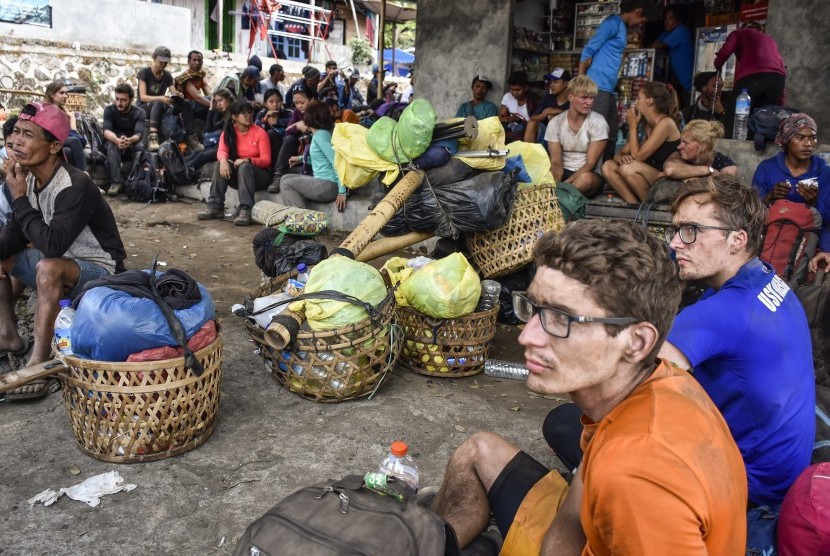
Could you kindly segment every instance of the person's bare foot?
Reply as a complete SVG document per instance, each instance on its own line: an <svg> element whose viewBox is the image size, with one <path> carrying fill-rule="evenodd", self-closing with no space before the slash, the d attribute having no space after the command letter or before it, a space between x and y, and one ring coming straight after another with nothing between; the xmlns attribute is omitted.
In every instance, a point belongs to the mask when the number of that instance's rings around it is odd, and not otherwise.
<svg viewBox="0 0 830 556"><path fill-rule="evenodd" d="M0 352L7 352L22 355L21 351L28 347L26 342L17 334L4 338L0 338Z"/></svg>

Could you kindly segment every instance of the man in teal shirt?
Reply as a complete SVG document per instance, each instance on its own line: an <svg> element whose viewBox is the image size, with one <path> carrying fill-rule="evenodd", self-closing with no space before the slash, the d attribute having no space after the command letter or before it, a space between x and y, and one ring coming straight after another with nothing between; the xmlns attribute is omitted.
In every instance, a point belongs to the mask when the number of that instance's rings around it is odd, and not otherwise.
<svg viewBox="0 0 830 556"><path fill-rule="evenodd" d="M472 115L478 120L496 116L498 115L498 107L493 103L485 100L486 94L493 86L489 78L483 75L476 75L473 80L472 85L473 99L461 104L456 114L456 117L466 117Z"/></svg>
<svg viewBox="0 0 830 556"><path fill-rule="evenodd" d="M579 75L587 75L597 84L598 93L594 99L592 110L602 115L607 121L609 128L609 140L604 153L604 160L610 160L614 155L618 128L616 103L614 94L621 65L622 55L627 43L627 28L639 26L649 20L645 14L646 0L623 0L620 4L620 13L609 16L600 24L595 33L583 49L579 65Z"/></svg>

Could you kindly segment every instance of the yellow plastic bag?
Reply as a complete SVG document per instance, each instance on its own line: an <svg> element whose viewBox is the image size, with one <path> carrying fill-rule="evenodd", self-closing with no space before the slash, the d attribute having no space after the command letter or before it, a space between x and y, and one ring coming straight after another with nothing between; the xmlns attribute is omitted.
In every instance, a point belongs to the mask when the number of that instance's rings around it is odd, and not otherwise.
<svg viewBox="0 0 830 556"><path fill-rule="evenodd" d="M353 296L373 306L377 307L387 294L386 286L380 273L370 265L340 256L335 256L318 263L311 271L303 293L312 293L325 290L331 290ZM306 319L312 330L325 330L342 327L362 321L369 316L364 308L350 303L333 299L309 299L292 302L288 308L292 311L304 311Z"/></svg>
<svg viewBox="0 0 830 556"><path fill-rule="evenodd" d="M350 189L356 189L367 184L380 172L386 172L382 180L384 184L391 185L399 174L398 166L379 157L369 146L367 140L368 129L360 125L347 123L337 123L332 136L332 146L335 153L334 168L342 185Z"/></svg>
<svg viewBox="0 0 830 556"><path fill-rule="evenodd" d="M414 269L407 266L408 259L401 257L391 257L381 268L386 271L393 286L399 286L395 293L396 301L398 305L408 305L401 291L400 286L414 273Z"/></svg>
<svg viewBox="0 0 830 556"><path fill-rule="evenodd" d="M537 143L529 143L518 141L509 144L507 147L509 151L508 157L512 157L520 155L527 171L531 178L531 183L518 183L519 187L525 188L542 184L554 184L554 179L550 170L551 165L549 156L542 145Z"/></svg>
<svg viewBox="0 0 830 556"><path fill-rule="evenodd" d="M405 280L399 288L406 303L425 315L435 318L455 318L471 313L477 305L481 294L481 284L478 276L462 253L453 253L447 257L428 263Z"/></svg>
<svg viewBox="0 0 830 556"><path fill-rule="evenodd" d="M483 170L501 170L505 164L505 157L483 158L476 158L464 157L463 151L471 151L492 149L501 150L505 149L505 132L501 122L497 116L478 121L478 135L476 139L459 139L459 153L454 156L472 168Z"/></svg>

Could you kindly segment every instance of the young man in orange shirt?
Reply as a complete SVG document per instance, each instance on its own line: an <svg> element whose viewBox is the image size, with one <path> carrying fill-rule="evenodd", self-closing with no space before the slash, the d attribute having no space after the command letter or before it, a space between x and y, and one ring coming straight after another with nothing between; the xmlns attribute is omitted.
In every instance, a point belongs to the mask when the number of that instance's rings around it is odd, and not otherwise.
<svg viewBox="0 0 830 556"><path fill-rule="evenodd" d="M642 227L623 221L584 220L573 223L558 235L546 234L536 245L537 272L527 293L514 293L514 312L527 323L520 337L529 371L528 388L544 394L568 394L582 412L584 455L569 486L557 471L551 471L502 437L485 431L472 435L453 454L433 508L452 525L462 546L478 543L492 512L505 541L500 554L599 554L640 555L743 554L745 550L747 487L742 459L725 422L705 392L688 373L656 357L669 330L681 297L677 271L664 244Z"/></svg>

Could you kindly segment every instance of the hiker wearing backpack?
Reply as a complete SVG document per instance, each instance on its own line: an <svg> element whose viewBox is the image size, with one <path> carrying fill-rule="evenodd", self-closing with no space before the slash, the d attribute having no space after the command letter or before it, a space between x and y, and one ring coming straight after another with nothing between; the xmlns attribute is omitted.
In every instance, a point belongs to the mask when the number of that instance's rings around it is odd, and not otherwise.
<svg viewBox="0 0 830 556"><path fill-rule="evenodd" d="M698 281L709 287L698 302L683 309L676 317L660 356L686 369L693 369L694 375L723 415L742 454L748 478L749 507L780 504L790 486L810 462L815 432L815 386L810 333L804 309L795 294L770 266L758 258L766 215L766 210L754 190L732 176L722 174L712 177L688 179L680 187L672 206L672 225L666 229L666 238L674 250L681 280Z"/></svg>
<svg viewBox="0 0 830 556"><path fill-rule="evenodd" d="M818 247L822 251L830 251L830 169L824 159L813 154L817 146L817 124L808 114L796 113L781 121L775 141L782 149L781 153L760 163L753 177L753 186L762 200L769 206L780 198L814 207L822 217L822 227Z"/></svg>
<svg viewBox="0 0 830 556"><path fill-rule="evenodd" d="M115 87L114 98L114 103L104 109L103 120L103 134L107 158L107 165L110 184L106 194L116 196L121 191L124 181L124 177L121 166L122 162L134 160L136 152L143 148L142 141L145 131L146 112L132 103L134 92L131 86L125 82Z"/></svg>
<svg viewBox="0 0 830 556"><path fill-rule="evenodd" d="M36 290L38 301L35 313L34 339L27 365L40 363L50 359L55 320L61 299L76 297L85 282L124 270L125 250L111 209L89 176L64 162L62 148L70 128L68 116L54 104L36 102L24 106L13 131L13 154L5 164L7 174L6 185L13 200L13 216L0 234L0 350L22 356L29 352L28 342L19 336L14 316L15 299L10 275ZM50 393L51 388L46 379L25 385L6 395L7 399L42 396Z"/></svg>

